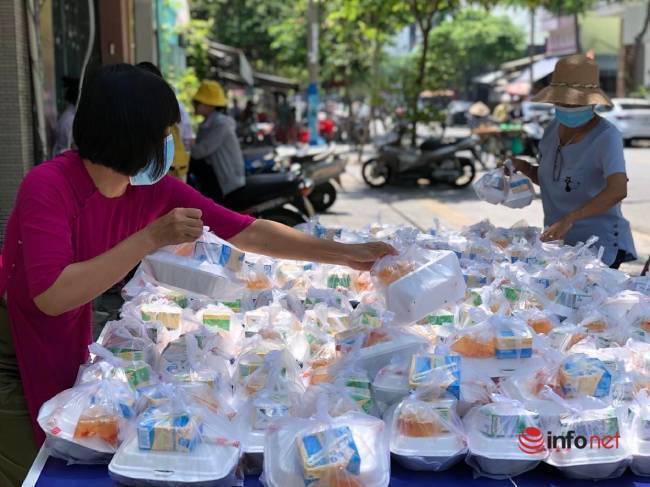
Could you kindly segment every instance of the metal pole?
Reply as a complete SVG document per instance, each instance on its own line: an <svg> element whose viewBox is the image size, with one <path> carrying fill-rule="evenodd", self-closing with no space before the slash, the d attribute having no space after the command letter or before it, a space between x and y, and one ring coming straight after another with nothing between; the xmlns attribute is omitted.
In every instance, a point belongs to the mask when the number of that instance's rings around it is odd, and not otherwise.
<svg viewBox="0 0 650 487"><path fill-rule="evenodd" d="M308 47L308 60L309 83L307 91L308 112L309 140L309 145L316 145L320 143L320 139L318 131L318 54L318 44L319 31L318 24L318 14L317 5L315 0L308 0L308 8L307 12L308 26L308 37L307 41Z"/></svg>
<svg viewBox="0 0 650 487"><path fill-rule="evenodd" d="M535 35L535 8L531 6L530 11L530 39L529 43L530 81L530 86L529 95L533 95L534 77L533 69L534 59L534 55L535 47L534 43Z"/></svg>

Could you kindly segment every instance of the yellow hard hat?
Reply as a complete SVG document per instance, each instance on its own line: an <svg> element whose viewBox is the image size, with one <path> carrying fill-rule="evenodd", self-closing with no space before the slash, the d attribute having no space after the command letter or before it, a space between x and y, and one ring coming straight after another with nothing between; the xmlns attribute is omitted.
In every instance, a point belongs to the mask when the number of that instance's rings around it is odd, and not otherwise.
<svg viewBox="0 0 650 487"><path fill-rule="evenodd" d="M203 80L193 99L194 100L207 105L218 107L222 107L227 106L227 101L222 87L218 82L211 80Z"/></svg>

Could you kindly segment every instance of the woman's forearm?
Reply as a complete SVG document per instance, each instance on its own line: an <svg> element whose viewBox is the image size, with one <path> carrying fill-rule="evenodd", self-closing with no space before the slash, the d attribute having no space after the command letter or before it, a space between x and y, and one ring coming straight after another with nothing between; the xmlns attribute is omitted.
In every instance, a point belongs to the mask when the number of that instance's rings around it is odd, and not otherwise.
<svg viewBox="0 0 650 487"><path fill-rule="evenodd" d="M583 219L602 214L621 201L627 196L627 179L625 174L615 174L609 177L607 186L598 194L583 206L569 213L566 217L573 222Z"/></svg>
<svg viewBox="0 0 650 487"><path fill-rule="evenodd" d="M122 279L131 269L135 267L144 256L155 250L156 246L146 232L142 230L121 242L110 250L89 260L68 265L49 288L33 299L36 305L43 313L52 316L56 316L79 307L93 300Z"/></svg>
<svg viewBox="0 0 650 487"><path fill-rule="evenodd" d="M230 240L232 244L245 251L267 255L275 258L308 261L315 261L335 264L340 263L344 260L342 254L346 245L334 241L317 238L281 224L266 220L257 220Z"/></svg>

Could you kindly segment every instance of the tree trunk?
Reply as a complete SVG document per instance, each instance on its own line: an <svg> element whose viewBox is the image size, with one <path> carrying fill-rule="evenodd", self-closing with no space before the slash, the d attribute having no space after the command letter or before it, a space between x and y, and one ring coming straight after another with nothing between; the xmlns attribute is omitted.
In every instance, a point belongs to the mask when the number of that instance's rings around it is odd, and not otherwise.
<svg viewBox="0 0 650 487"><path fill-rule="evenodd" d="M534 44L535 34L535 8L531 6L530 11L530 28L529 51L530 77L529 82L530 84L529 95L533 93L534 79L533 67L534 59L535 48Z"/></svg>
<svg viewBox="0 0 650 487"><path fill-rule="evenodd" d="M580 53L582 52L582 48L580 38L580 29L579 22L578 13L574 13L573 15L575 38L576 53Z"/></svg>
<svg viewBox="0 0 650 487"><path fill-rule="evenodd" d="M412 102L413 103L412 112L414 117L412 122L411 145L415 148L417 140L417 120L419 113L418 104L420 92L422 91L425 74L429 45L429 37L432 26L430 19L428 23L425 27L422 27L422 49L418 66L418 75L416 79L416 87L417 93L414 94Z"/></svg>
<svg viewBox="0 0 650 487"><path fill-rule="evenodd" d="M650 22L650 0L649 0L646 6L645 20L641 31L635 36L634 43L628 58L629 62L627 72L629 73L628 78L628 91L635 91L639 86L644 84L644 73L642 70L640 81L638 77L639 70L638 66L644 63L645 59L641 59L643 40L647 32Z"/></svg>

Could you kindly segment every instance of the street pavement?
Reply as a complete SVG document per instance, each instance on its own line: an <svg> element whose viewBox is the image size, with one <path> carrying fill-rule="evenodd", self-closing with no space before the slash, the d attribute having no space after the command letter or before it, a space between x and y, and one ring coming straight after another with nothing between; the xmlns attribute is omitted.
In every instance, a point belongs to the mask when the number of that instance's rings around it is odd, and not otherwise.
<svg viewBox="0 0 650 487"><path fill-rule="evenodd" d="M544 224L541 200L537 197L530 206L522 209L514 209L489 204L478 199L471 187L456 191L443 185L417 187L410 185L373 189L366 186L361 177L361 167L354 155L350 157L346 173L342 178L343 190L338 192L338 199L330 211L320 217L322 223L331 226L361 227L375 221L387 223L412 225L423 230L429 230L437 218L443 226L456 229L487 219L497 226L508 227L521 220L540 227ZM639 274L643 264L650 254L650 148L631 148L625 150L629 181L627 198L623 204L623 213L631 223L639 260L633 263L626 264L621 268L631 274Z"/></svg>

